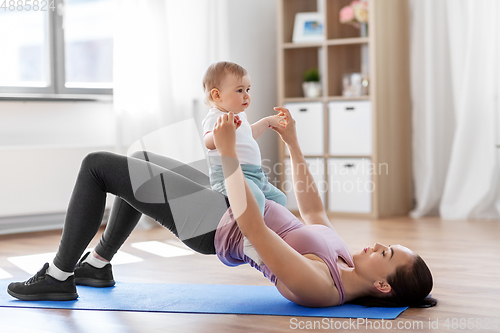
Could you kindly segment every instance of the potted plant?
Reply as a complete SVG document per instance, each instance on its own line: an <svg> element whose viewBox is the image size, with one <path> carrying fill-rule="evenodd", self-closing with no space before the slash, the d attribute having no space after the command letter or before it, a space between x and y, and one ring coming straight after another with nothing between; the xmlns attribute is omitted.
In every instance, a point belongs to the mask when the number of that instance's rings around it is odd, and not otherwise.
<svg viewBox="0 0 500 333"><path fill-rule="evenodd" d="M304 77L303 88L304 96L310 98L316 98L321 96L322 92L319 73L318 69L314 68L311 68L304 73Z"/></svg>

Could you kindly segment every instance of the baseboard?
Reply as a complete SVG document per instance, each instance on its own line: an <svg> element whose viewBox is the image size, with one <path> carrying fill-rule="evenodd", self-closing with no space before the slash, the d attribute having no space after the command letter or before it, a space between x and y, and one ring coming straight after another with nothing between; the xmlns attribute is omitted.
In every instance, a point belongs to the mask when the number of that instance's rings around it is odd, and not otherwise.
<svg viewBox="0 0 500 333"><path fill-rule="evenodd" d="M40 214L5 217L0 217L0 235L23 233L32 232L52 230L59 230L63 228L66 212L60 212L56 213ZM104 211L103 224L108 220L109 212L109 208Z"/></svg>

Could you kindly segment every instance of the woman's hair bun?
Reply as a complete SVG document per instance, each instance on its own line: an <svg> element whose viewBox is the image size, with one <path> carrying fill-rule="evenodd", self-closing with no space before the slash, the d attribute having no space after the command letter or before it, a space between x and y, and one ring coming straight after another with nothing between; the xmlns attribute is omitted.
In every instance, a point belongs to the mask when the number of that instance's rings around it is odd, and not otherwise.
<svg viewBox="0 0 500 333"><path fill-rule="evenodd" d="M427 296L418 303L414 305L412 305L412 307L419 308L427 308L435 306L437 303L437 299L433 298L430 294Z"/></svg>

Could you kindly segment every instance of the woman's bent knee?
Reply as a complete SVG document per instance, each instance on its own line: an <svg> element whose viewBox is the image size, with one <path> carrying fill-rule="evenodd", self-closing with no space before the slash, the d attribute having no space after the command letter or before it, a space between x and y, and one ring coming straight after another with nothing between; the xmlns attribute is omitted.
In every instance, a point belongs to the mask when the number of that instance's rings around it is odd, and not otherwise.
<svg viewBox="0 0 500 333"><path fill-rule="evenodd" d="M111 158L111 157L115 154L110 152L104 151L95 151L97 152L92 152L87 154L83 159L81 165L82 168L88 168L93 167L100 164L107 159Z"/></svg>

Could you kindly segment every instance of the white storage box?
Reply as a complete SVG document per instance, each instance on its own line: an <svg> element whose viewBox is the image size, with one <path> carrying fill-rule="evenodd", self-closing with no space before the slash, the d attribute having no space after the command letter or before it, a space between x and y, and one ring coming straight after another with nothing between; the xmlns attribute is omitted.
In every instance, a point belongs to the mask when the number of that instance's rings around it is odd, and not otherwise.
<svg viewBox="0 0 500 333"><path fill-rule="evenodd" d="M324 172L324 159L320 158L306 158L306 162L313 177L320 194L321 199L324 205L325 203L325 194L327 187ZM298 210L298 206L295 194L293 190L292 171L290 158L286 158L284 161L284 183L282 188L287 196L287 208L290 210Z"/></svg>
<svg viewBox="0 0 500 333"><path fill-rule="evenodd" d="M288 103L283 106L289 110L292 116L296 121L296 130L299 143L304 155L324 155L324 125L323 102L312 102L308 103ZM288 155L289 153L287 147L284 152Z"/></svg>
<svg viewBox="0 0 500 333"><path fill-rule="evenodd" d="M327 165L329 181L328 185L329 201L328 210L334 212L365 213L370 213L372 209L372 192L375 190L371 175L374 173L373 166L370 159L366 158L330 158Z"/></svg>
<svg viewBox="0 0 500 333"><path fill-rule="evenodd" d="M361 155L372 155L372 114L370 101L335 101L328 104L329 112L329 151L330 155L352 156Z"/></svg>

